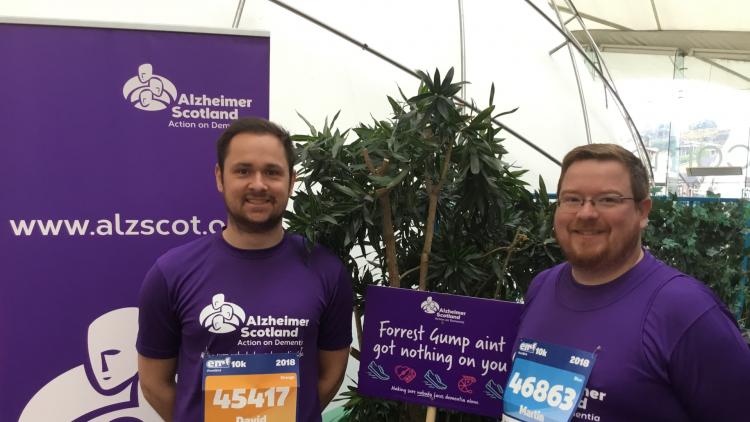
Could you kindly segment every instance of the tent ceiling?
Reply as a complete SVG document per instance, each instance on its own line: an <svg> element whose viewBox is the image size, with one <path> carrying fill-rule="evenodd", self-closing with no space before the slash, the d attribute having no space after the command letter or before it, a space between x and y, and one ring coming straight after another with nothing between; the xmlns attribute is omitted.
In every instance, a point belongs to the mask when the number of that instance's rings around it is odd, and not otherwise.
<svg viewBox="0 0 750 422"><path fill-rule="evenodd" d="M696 31L684 30L650 31L614 30L597 29L589 31L593 40L602 51L622 51L673 55L678 51L685 55L708 58L750 61L750 32L720 31ZM574 36L583 46L590 45L589 39L583 31L573 31Z"/></svg>
<svg viewBox="0 0 750 422"><path fill-rule="evenodd" d="M601 20L613 23L632 30L690 30L713 31L750 31L750 3L746 0L719 0L713 1L697 0L571 0L574 6L582 16L586 15ZM592 19L587 19L586 25L590 28L602 28L607 26ZM568 8L568 2L564 0L553 0L561 8Z"/></svg>
<svg viewBox="0 0 750 422"><path fill-rule="evenodd" d="M551 0L559 9L566 24L580 44L586 46L591 44L575 17L576 11L591 34L591 38L602 51L672 55L676 54L693 56L741 79L745 83L750 82L750 75L740 63L750 63L750 7L750 0L719 0L711 2L698 0Z"/></svg>

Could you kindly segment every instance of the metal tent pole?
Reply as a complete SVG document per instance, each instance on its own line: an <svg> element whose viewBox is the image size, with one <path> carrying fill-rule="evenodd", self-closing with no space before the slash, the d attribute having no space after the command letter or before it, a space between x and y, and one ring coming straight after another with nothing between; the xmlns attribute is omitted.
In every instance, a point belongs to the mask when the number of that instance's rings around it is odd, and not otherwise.
<svg viewBox="0 0 750 422"><path fill-rule="evenodd" d="M532 8L545 20L553 27L575 47L586 61L590 64L595 72L600 76L608 91L615 99L631 132L631 134L636 141L636 149L642 157L649 171L650 180L653 181L653 171L650 159L645 151L645 147L636 126L630 115L621 98L611 83L597 66L588 56L572 36L556 24L541 10L530 0L523 0Z"/></svg>
<svg viewBox="0 0 750 422"><path fill-rule="evenodd" d="M460 81L467 81L466 72L465 40L464 12L463 11L463 0L458 0L459 20L460 46ZM464 84L461 88L461 97L464 101L466 98L466 85Z"/></svg>
<svg viewBox="0 0 750 422"><path fill-rule="evenodd" d="M232 27L234 28L238 28L244 8L245 2L245 0L239 0L237 9L235 15Z"/></svg>
<svg viewBox="0 0 750 422"><path fill-rule="evenodd" d="M588 144L592 144L591 132L585 98L577 63L571 43L566 43L574 73L579 94L580 102L582 110L582 114L584 122L586 138ZM563 20L558 9L554 6L553 9L559 21L563 24Z"/></svg>

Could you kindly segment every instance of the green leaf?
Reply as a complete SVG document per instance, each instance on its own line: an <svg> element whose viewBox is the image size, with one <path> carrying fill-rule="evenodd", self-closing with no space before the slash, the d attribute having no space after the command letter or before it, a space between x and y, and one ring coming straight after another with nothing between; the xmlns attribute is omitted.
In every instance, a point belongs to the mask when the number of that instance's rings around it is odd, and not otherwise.
<svg viewBox="0 0 750 422"><path fill-rule="evenodd" d="M515 108L498 114L493 117L493 118L497 118L501 116L513 113L517 111L518 109L518 107Z"/></svg>
<svg viewBox="0 0 750 422"><path fill-rule="evenodd" d="M328 222L334 225L337 225L338 223L332 216L324 214L318 217L320 221L323 221Z"/></svg>
<svg viewBox="0 0 750 422"><path fill-rule="evenodd" d="M444 80L443 81L441 86L441 90L443 90L447 89L449 85L450 85L454 75L454 69L455 68L451 67L446 75ZM443 95L447 95L449 94L445 94Z"/></svg>
<svg viewBox="0 0 750 422"><path fill-rule="evenodd" d="M397 86L399 92L403 100L408 102L408 98L407 97L402 90L400 86Z"/></svg>
<svg viewBox="0 0 750 422"><path fill-rule="evenodd" d="M386 187L393 179L392 177L388 176L368 175L368 178L374 182L380 187Z"/></svg>
<svg viewBox="0 0 750 422"><path fill-rule="evenodd" d="M399 116L403 113L403 109L392 97L388 96L387 97L392 109L395 116Z"/></svg>
<svg viewBox="0 0 750 422"><path fill-rule="evenodd" d="M491 114L494 109L494 106L490 106L479 113L472 120L469 125L470 128L475 128L481 125Z"/></svg>
<svg viewBox="0 0 750 422"><path fill-rule="evenodd" d="M434 94L431 92L426 92L410 98L408 101L410 103L416 103L427 98L434 97Z"/></svg>
<svg viewBox="0 0 750 422"><path fill-rule="evenodd" d="M332 147L331 151L332 155L333 158L337 158L339 152L341 148L344 144L345 142L345 138L341 136L338 136Z"/></svg>
<svg viewBox="0 0 750 422"><path fill-rule="evenodd" d="M338 110L334 116L331 121L330 126L333 127L341 112L341 110Z"/></svg>
<svg viewBox="0 0 750 422"><path fill-rule="evenodd" d="M310 130L311 134L314 136L318 136L318 133L314 126L301 114L298 112L295 113L306 123L306 124Z"/></svg>
<svg viewBox="0 0 750 422"><path fill-rule="evenodd" d="M479 173L481 168L478 156L477 155L473 150L470 156L470 169L473 174L477 174Z"/></svg>
<svg viewBox="0 0 750 422"><path fill-rule="evenodd" d="M387 189L391 189L395 187L396 185L400 184L409 173L408 169L400 172L386 187Z"/></svg>
<svg viewBox="0 0 750 422"><path fill-rule="evenodd" d="M439 113L445 120L449 121L453 120L451 118L451 106L447 104L447 100L446 99L441 97L442 98L438 98L437 103L437 109Z"/></svg>
<svg viewBox="0 0 750 422"><path fill-rule="evenodd" d="M429 75L428 75L424 72L420 70L417 70L416 73L429 91L433 91L433 86L432 81Z"/></svg>
<svg viewBox="0 0 750 422"><path fill-rule="evenodd" d="M339 183L331 182L330 185L335 189L344 194L353 198L358 198L359 196L355 191L348 187L340 184Z"/></svg>
<svg viewBox="0 0 750 422"><path fill-rule="evenodd" d="M549 199L548 194L545 183L542 176L540 174L538 179L539 183L539 190L540 200L541 200L543 204L549 204Z"/></svg>
<svg viewBox="0 0 750 422"><path fill-rule="evenodd" d="M444 90L443 94L447 97L451 97L458 93L461 90L464 83L457 83L451 85L445 89Z"/></svg>
<svg viewBox="0 0 750 422"><path fill-rule="evenodd" d="M490 106L493 105L495 92L495 88L494 81L491 85L491 87L489 99L489 104Z"/></svg>

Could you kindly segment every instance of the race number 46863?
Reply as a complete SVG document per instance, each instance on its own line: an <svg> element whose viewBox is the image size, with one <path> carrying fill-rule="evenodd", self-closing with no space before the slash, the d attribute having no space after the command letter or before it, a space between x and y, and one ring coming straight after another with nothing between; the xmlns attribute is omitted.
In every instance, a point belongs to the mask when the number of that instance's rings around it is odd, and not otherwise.
<svg viewBox="0 0 750 422"><path fill-rule="evenodd" d="M563 386L559 384L551 385L549 381L532 376L523 379L518 371L514 373L508 386L515 394L519 394L526 398L532 398L537 402L542 403L546 402L549 406L558 408L563 411L569 410L575 405L576 391L572 388Z"/></svg>

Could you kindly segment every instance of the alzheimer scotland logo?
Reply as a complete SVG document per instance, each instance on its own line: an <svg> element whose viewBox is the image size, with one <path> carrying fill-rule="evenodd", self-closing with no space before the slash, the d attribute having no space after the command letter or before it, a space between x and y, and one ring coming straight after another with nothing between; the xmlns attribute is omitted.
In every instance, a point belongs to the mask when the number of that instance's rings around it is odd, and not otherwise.
<svg viewBox="0 0 750 422"><path fill-rule="evenodd" d="M221 293L212 296L212 303L204 308L199 315L200 324L210 332L215 333L229 333L234 331L244 324L246 317L244 310L237 305L233 303L225 301L225 295Z"/></svg>
<svg viewBox="0 0 750 422"><path fill-rule="evenodd" d="M188 128L226 129L232 121L239 118L241 109L252 109L253 98L241 98L223 94L193 92L181 82L182 92L178 94L176 87L169 79L154 73L154 69L151 63L143 63L138 68L138 74L126 81L122 88L122 96L138 109L148 111L159 111L169 108L171 120L167 123L169 127ZM213 84L203 82L202 89L213 90ZM172 75L180 81L179 76Z"/></svg>
<svg viewBox="0 0 750 422"><path fill-rule="evenodd" d="M162 76L154 74L152 65L149 63L143 63L138 68L138 75L131 78L123 85L123 96L131 102L138 109L149 111L157 111L165 109L177 98L177 90L174 84L170 81Z"/></svg>
<svg viewBox="0 0 750 422"><path fill-rule="evenodd" d="M426 300L421 303L421 308L425 313L429 314L433 314L437 313L440 309L440 308L439 304L435 301L433 300L431 296L429 296Z"/></svg>
<svg viewBox="0 0 750 422"><path fill-rule="evenodd" d="M466 311L460 311L442 306L429 295L420 305L421 310L426 314L433 315L436 320L449 322L464 323L463 319L466 315Z"/></svg>

